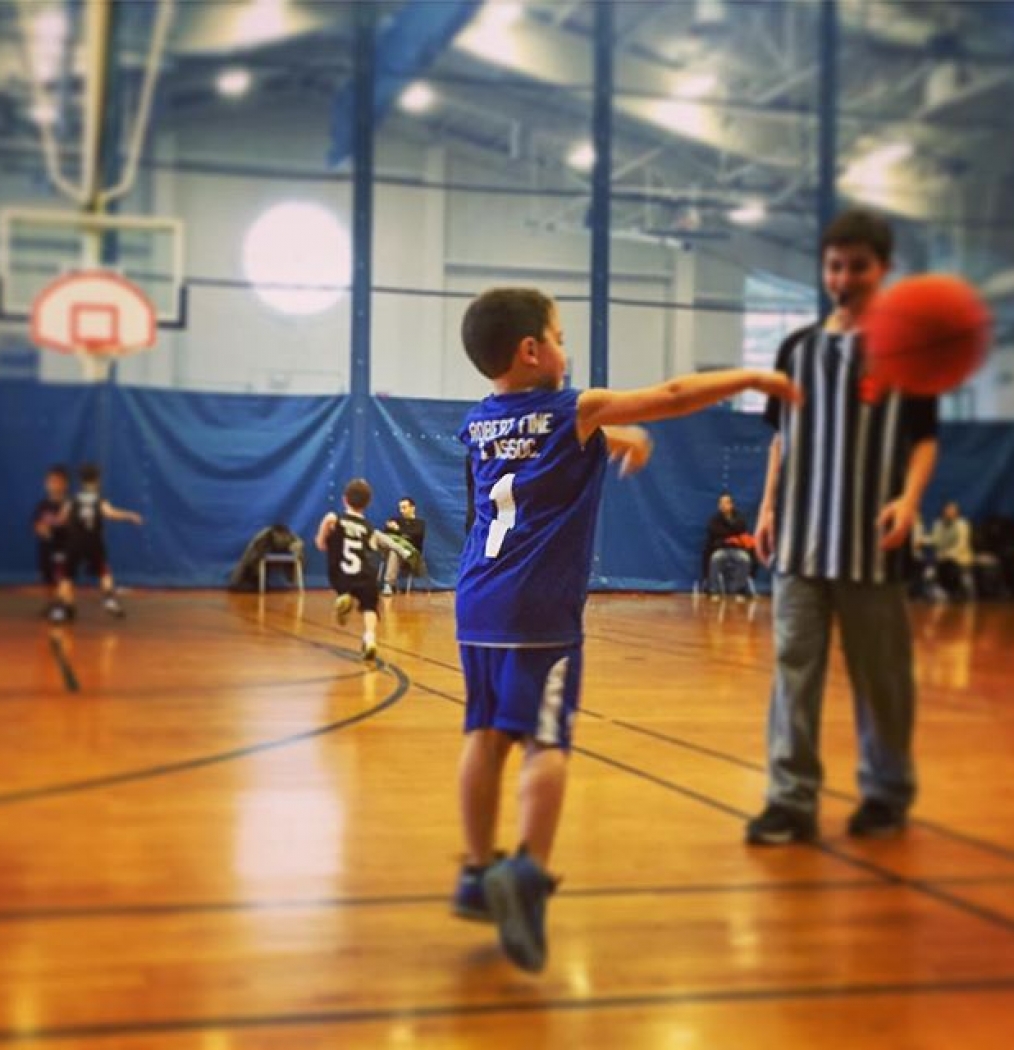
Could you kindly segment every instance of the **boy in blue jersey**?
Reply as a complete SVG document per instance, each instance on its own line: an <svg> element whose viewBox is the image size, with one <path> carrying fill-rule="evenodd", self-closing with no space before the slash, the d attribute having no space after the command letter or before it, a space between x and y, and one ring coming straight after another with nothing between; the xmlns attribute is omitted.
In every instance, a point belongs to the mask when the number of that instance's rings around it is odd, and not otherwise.
<svg viewBox="0 0 1014 1050"><path fill-rule="evenodd" d="M652 443L646 431L630 424L662 420L694 412L750 388L793 401L798 394L789 377L776 373L734 370L687 376L644 389L624 392L595 389L582 392L563 388L566 363L559 317L553 301L534 289L494 289L469 305L461 333L468 358L493 384L494 392L469 413L459 436L467 448L474 487L474 521L463 552L457 590L457 628L466 688L465 743L460 772L460 798L467 853L452 906L460 917L497 923L504 952L521 968L541 971L546 959L545 907L554 885L547 868L562 806L572 723L578 708L582 663L582 625L596 518L608 458L621 459L623 474L642 469L651 457ZM520 848L511 858L496 857L494 846L504 763L514 742L524 746L519 795Z"/></svg>

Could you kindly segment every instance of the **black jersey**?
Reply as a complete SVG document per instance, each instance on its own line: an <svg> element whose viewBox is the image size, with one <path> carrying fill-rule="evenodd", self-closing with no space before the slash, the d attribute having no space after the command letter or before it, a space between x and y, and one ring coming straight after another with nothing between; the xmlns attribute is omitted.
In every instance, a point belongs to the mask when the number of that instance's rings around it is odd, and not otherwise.
<svg viewBox="0 0 1014 1050"><path fill-rule="evenodd" d="M70 533L74 539L93 538L101 538L103 530L102 498L100 492L84 490L75 495L72 500L69 521Z"/></svg>
<svg viewBox="0 0 1014 1050"><path fill-rule="evenodd" d="M327 550L329 577L334 585L336 580L343 581L346 589L351 590L357 587L376 583L378 571L378 562L373 543L374 528L363 516L346 512L337 516L336 523L327 540Z"/></svg>
<svg viewBox="0 0 1014 1050"><path fill-rule="evenodd" d="M63 517L68 501L64 500L52 500L47 497L39 502L33 516L33 523L36 527L41 524L48 528L49 534L47 538L39 537L39 542L55 549L61 549L66 545L67 535L67 524Z"/></svg>

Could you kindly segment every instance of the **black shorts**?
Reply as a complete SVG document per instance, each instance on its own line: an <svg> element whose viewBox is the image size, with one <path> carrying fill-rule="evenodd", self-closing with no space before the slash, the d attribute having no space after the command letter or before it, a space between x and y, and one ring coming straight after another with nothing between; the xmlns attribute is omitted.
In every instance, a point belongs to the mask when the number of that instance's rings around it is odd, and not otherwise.
<svg viewBox="0 0 1014 1050"><path fill-rule="evenodd" d="M80 569L84 569L90 576L101 577L107 574L109 570L105 544L101 536L84 537L71 541L68 547L65 566L66 570L66 575L70 580L75 580Z"/></svg>
<svg viewBox="0 0 1014 1050"><path fill-rule="evenodd" d="M379 585L375 579L367 580L357 577L350 577L334 572L329 572L329 581L336 594L349 594L357 601L360 611L379 613Z"/></svg>
<svg viewBox="0 0 1014 1050"><path fill-rule="evenodd" d="M50 542L39 542L38 547L38 567L42 581L47 585L53 585L59 582L66 573L66 550L64 544L54 544Z"/></svg>

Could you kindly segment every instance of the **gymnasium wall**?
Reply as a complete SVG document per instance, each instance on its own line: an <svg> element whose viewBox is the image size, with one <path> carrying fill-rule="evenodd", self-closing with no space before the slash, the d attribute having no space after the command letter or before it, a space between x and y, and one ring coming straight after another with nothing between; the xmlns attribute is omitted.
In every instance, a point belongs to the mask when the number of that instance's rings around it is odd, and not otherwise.
<svg viewBox="0 0 1014 1050"><path fill-rule="evenodd" d="M221 586L251 535L267 524L286 522L308 542L311 583L324 584L324 563L311 544L319 517L338 505L342 487L351 474L351 402L341 397L200 393L112 385L84 386L11 381L0 384L0 531L0 583L23 583L35 578L30 516L48 464L96 459L104 465L106 498L145 515L146 526L109 525L109 547L118 577L127 584L173 587ZM703 532L720 493L728 488L751 521L759 501L770 434L757 416L717 409L653 427L658 449L651 468L633 479L610 477L602 511L593 570L594 587L657 590L688 589L698 576ZM462 451L454 436L467 407L465 402L374 398L366 403L368 444L365 474L375 487L374 521L393 515L401 495L412 494L428 524L427 558L434 581L440 588L453 585L466 508ZM1014 514L1014 430L1001 424L949 424L943 432L943 457L923 510L932 519L946 499L956 498L973 519L992 513Z"/></svg>
<svg viewBox="0 0 1014 1050"><path fill-rule="evenodd" d="M331 176L324 171L326 104L241 108L234 114L157 130L135 194L122 211L179 216L186 223L189 314L184 332L161 331L158 352L131 360L120 367L119 380L134 385L236 393L318 394L348 391L349 298L314 316L288 317L263 304L246 281L241 264L243 239L251 225L270 206L290 199L320 203L351 229L351 187L343 170ZM384 131L378 137L374 214L372 391L381 396L470 399L483 393L483 381L464 362L458 332L463 307L474 293L497 283L537 284L560 298L575 383L588 383L590 236L584 224L585 204L562 187L538 197L526 165L506 160L498 167ZM672 372L739 364L743 339L743 294L747 273L756 267L811 278L792 252L772 251L746 237L717 245L663 245L615 237L613 241L610 382L621 387L657 381ZM0 204L59 206L38 184L4 179ZM37 364L46 381L77 383L79 370L72 361L44 353ZM384 179L429 185L389 185ZM24 334L7 324L3 334Z"/></svg>

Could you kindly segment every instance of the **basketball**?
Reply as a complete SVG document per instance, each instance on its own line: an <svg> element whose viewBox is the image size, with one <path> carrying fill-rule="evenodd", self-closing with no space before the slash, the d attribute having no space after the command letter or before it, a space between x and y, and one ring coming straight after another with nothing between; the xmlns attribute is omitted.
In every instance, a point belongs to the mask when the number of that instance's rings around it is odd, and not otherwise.
<svg viewBox="0 0 1014 1050"><path fill-rule="evenodd" d="M905 278L877 296L870 305L862 325L873 379L880 386L897 388L907 394L925 396L944 394L960 386L976 371L985 358L990 338L991 319L988 310L975 290L964 280L950 275L928 274Z"/></svg>

